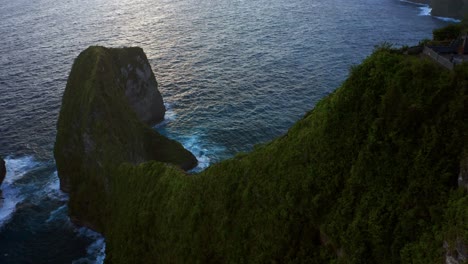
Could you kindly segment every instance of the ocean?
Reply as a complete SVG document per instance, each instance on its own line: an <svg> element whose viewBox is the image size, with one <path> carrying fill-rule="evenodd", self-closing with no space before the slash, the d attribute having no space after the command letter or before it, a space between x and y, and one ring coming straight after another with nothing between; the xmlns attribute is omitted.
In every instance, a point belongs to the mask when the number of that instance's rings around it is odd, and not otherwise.
<svg viewBox="0 0 468 264"><path fill-rule="evenodd" d="M81 51L91 45L101 45L110 47L141 46L146 53L154 71L167 108L166 120L154 128L161 133L180 142L197 156L200 165L193 172L200 171L212 164L231 157L236 153L250 151L254 145L264 143L283 134L322 98L332 92L345 80L351 67L358 64L370 54L376 45L386 42L396 46L415 45L422 39L431 38L432 30L454 21L449 19L431 17L427 6L396 0L288 0L131 0L114 1L108 0L57 1L45 0L0 0L0 155L5 156L8 170L6 179L2 186L3 197L0 201L0 263L102 263L105 257L105 240L101 235L85 228L73 225L67 216L67 195L59 190L59 184L53 156L57 120L62 96L73 61Z"/></svg>

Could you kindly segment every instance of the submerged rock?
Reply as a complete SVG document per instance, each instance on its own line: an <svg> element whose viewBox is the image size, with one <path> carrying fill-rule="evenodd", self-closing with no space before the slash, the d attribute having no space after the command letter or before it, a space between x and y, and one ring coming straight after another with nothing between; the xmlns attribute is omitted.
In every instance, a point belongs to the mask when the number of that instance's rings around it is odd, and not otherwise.
<svg viewBox="0 0 468 264"><path fill-rule="evenodd" d="M163 119L165 110L161 96L158 90L156 80L142 48L125 48L115 49L93 46L82 52L74 62L63 97L61 110L57 126L57 134L54 153L62 190L70 193L69 211L72 218L94 229L100 229L99 219L105 211L106 195L109 190L108 186L111 176L106 174L106 168L113 167L125 162L136 164L151 160L172 164L186 170L193 168L197 163L196 158L179 143L166 138L158 133L149 126Z"/></svg>

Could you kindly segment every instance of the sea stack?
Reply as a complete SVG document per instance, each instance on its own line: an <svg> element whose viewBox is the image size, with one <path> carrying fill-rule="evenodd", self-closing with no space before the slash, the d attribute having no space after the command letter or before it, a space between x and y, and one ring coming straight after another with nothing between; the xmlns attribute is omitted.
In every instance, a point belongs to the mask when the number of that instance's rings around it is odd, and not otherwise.
<svg viewBox="0 0 468 264"><path fill-rule="evenodd" d="M165 110L162 98L157 88L157 83L146 56L141 48L109 48L93 46L83 51L74 62L63 97L57 128L57 134L54 152L61 188L70 194L69 211L72 219L97 230L101 230L100 219L105 213L105 205L111 176L106 174L108 168L115 167L122 163L136 164L153 160L175 165L185 170L196 167L197 159L179 143L164 137L149 126L163 120Z"/></svg>

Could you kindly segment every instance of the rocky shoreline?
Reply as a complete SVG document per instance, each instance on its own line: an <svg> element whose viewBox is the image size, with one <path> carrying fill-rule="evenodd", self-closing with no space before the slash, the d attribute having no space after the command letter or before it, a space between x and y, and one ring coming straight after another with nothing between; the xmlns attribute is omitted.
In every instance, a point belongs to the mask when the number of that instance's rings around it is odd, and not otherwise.
<svg viewBox="0 0 468 264"><path fill-rule="evenodd" d="M404 0L407 2L416 4L421 5L427 5L431 7L431 15L437 17L443 17L456 19L460 20L464 18L468 13L468 0Z"/></svg>

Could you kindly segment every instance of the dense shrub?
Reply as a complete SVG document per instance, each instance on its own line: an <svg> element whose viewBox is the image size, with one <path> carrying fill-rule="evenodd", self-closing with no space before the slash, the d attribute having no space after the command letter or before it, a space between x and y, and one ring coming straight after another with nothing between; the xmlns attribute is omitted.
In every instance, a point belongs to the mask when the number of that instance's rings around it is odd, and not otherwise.
<svg viewBox="0 0 468 264"><path fill-rule="evenodd" d="M457 66L454 71L445 71L430 61L397 53L388 47L382 46L360 65L353 68L347 81L332 94L321 101L283 136L248 153L214 165L198 175L187 175L177 168L154 162L134 166L126 164L108 170L111 176L110 216L106 219L107 263L441 263L443 256L443 241L453 241L456 237L468 243L467 192L457 188L457 177L462 153L467 150L468 65Z"/></svg>
<svg viewBox="0 0 468 264"><path fill-rule="evenodd" d="M461 24L452 24L443 28L433 30L433 39L436 41L450 40L455 39L462 33L463 25Z"/></svg>

